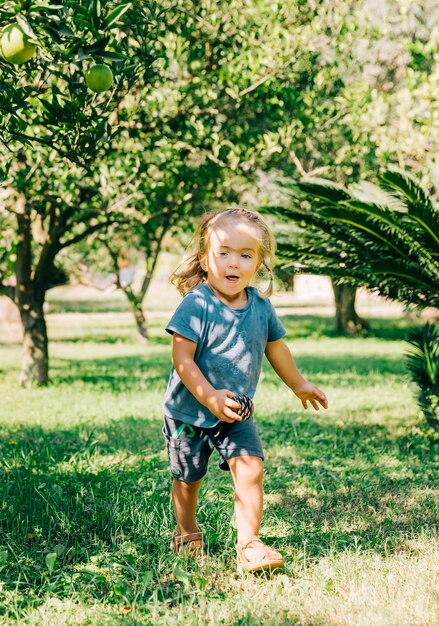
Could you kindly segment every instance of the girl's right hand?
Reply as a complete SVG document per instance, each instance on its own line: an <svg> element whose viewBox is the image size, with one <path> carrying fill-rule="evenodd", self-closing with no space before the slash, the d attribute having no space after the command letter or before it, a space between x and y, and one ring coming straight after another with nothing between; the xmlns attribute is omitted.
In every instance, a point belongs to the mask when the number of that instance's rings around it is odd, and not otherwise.
<svg viewBox="0 0 439 626"><path fill-rule="evenodd" d="M225 389L220 390L216 390L207 398L206 407L220 420L228 423L232 423L235 421L242 421L242 418L232 410L235 409L240 408L240 404L232 399L235 394L229 390Z"/></svg>

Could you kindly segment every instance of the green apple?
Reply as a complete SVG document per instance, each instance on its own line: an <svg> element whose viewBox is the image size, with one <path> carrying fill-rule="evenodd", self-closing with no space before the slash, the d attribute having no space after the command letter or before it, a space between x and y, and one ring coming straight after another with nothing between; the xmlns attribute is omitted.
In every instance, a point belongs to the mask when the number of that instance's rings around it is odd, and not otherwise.
<svg viewBox="0 0 439 626"><path fill-rule="evenodd" d="M113 74L111 70L107 65L103 64L96 64L87 71L85 75L85 80L88 87L93 91L98 93L103 92L109 89L113 83Z"/></svg>
<svg viewBox="0 0 439 626"><path fill-rule="evenodd" d="M23 64L32 58L36 50L36 45L28 41L28 36L26 35L18 24L10 24L2 30L0 41L0 51L2 56L11 63L16 64Z"/></svg>

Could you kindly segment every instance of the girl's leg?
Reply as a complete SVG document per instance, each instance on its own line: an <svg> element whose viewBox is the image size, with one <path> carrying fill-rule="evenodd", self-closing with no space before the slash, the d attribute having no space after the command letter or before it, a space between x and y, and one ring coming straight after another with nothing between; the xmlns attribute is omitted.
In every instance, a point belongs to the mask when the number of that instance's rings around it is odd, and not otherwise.
<svg viewBox="0 0 439 626"><path fill-rule="evenodd" d="M229 459L228 462L234 482L235 490L235 518L238 534L238 542L243 541L253 536L258 536L261 524L263 504L263 463L261 458L254 456L243 456Z"/></svg>
<svg viewBox="0 0 439 626"><path fill-rule="evenodd" d="M196 510L199 490L203 479L194 482L188 483L174 479L171 492L177 526L176 531L178 535L186 535L199 531L196 519Z"/></svg>
<svg viewBox="0 0 439 626"><path fill-rule="evenodd" d="M263 500L263 463L261 458L254 456L243 456L229 459L228 463L233 477L235 488L235 518L238 535L237 551L238 561L238 568L253 571L281 568L285 565L282 555L271 548L262 543L258 537L262 518Z"/></svg>

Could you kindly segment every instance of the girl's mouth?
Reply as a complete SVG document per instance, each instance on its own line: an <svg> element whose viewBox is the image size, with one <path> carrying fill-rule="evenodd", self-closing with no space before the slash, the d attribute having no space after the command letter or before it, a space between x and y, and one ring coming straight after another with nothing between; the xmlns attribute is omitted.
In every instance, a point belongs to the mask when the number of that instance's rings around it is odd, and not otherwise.
<svg viewBox="0 0 439 626"><path fill-rule="evenodd" d="M240 279L239 278L238 276L234 276L230 275L232 276L226 276L226 279L230 282L236 282Z"/></svg>

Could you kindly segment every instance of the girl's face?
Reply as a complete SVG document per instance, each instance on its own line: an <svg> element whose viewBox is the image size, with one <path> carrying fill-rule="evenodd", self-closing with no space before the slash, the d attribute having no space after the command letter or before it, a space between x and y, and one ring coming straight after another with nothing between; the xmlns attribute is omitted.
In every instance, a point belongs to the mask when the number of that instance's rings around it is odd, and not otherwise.
<svg viewBox="0 0 439 626"><path fill-rule="evenodd" d="M239 307L245 304L247 298L245 289L251 282L260 266L260 235L258 229L247 221L223 220L218 224L213 224L210 230L206 254L200 260L202 267L207 274L207 283L220 300L231 306Z"/></svg>

